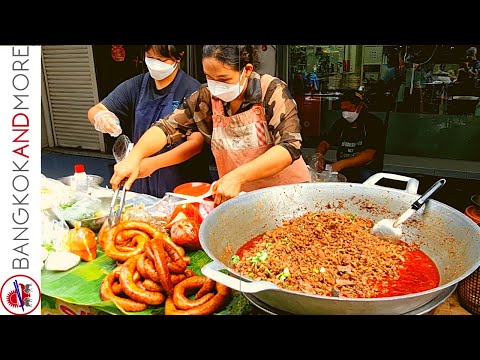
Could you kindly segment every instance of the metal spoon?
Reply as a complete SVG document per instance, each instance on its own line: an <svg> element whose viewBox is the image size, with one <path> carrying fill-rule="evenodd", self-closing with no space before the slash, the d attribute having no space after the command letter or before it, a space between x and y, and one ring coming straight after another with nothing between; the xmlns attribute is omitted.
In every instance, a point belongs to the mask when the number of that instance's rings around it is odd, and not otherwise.
<svg viewBox="0 0 480 360"><path fill-rule="evenodd" d="M401 237L402 233L401 224L405 221L418 210L419 210L430 197L446 183L446 179L440 179L433 185L418 199L411 205L410 209L406 210L398 219L383 219L376 223L373 227L371 233L372 234L384 239L397 239Z"/></svg>

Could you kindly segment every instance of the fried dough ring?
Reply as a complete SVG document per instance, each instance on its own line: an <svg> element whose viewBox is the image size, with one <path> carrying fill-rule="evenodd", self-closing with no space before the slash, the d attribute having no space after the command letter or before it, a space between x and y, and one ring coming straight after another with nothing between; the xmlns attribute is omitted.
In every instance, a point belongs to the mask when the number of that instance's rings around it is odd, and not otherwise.
<svg viewBox="0 0 480 360"><path fill-rule="evenodd" d="M110 300L116 304L120 308L128 312L136 312L145 310L148 306L146 304L139 302L130 299L117 296L112 290L112 285L115 280L115 268L103 279L100 288L100 296L102 300L106 301Z"/></svg>
<svg viewBox="0 0 480 360"><path fill-rule="evenodd" d="M181 246L177 244L166 234L162 232L157 236L163 239L162 240L166 242L176 249L182 258L183 257L185 256L185 249Z"/></svg>
<svg viewBox="0 0 480 360"><path fill-rule="evenodd" d="M166 254L164 248L162 238L156 237L151 241L147 243L147 247L151 249L153 256L154 263L157 274L159 278L159 282L168 295L172 295L173 291L173 285L172 281L170 277L170 272L167 265Z"/></svg>
<svg viewBox="0 0 480 360"><path fill-rule="evenodd" d="M144 279L142 283L145 289L151 291L155 291L159 292L163 291L163 287L158 283L150 279Z"/></svg>
<svg viewBox="0 0 480 360"><path fill-rule="evenodd" d="M116 239L116 245L119 246L134 246L134 243L133 243L135 236L142 236L147 237L147 240L150 239L146 233L137 229L124 229L124 230L118 233Z"/></svg>
<svg viewBox="0 0 480 360"><path fill-rule="evenodd" d="M215 281L207 277L200 289L199 289L195 295L195 299L199 299L205 295L209 293L213 292L213 291L215 287Z"/></svg>
<svg viewBox="0 0 480 360"><path fill-rule="evenodd" d="M144 278L153 280L154 281L160 283L160 277L157 272L155 268L155 266L153 260L147 257L144 258L143 264L146 275Z"/></svg>
<svg viewBox="0 0 480 360"><path fill-rule="evenodd" d="M144 251L144 246L148 239L150 239L162 233L150 224L138 221L127 221L129 222L121 223L106 230L105 228L106 233L102 233L104 248L104 252L110 257L118 262L122 263L131 257L139 254ZM137 245L134 251L120 251L116 246L116 239L120 232L126 230L135 230L133 229L143 232L145 234L137 238Z"/></svg>
<svg viewBox="0 0 480 360"><path fill-rule="evenodd" d="M149 278L146 271L145 266L146 255L145 252L141 254L137 261L136 268L141 277L146 279Z"/></svg>
<svg viewBox="0 0 480 360"><path fill-rule="evenodd" d="M145 257L143 263L139 260L137 263L137 270L140 272L139 266L140 262L143 267L144 272L145 270L145 275L142 275L143 278L151 280L157 283L160 283L160 278L156 270L153 262L150 258L146 257L144 252ZM188 277L185 272L181 274L170 274L170 278L173 285L178 283Z"/></svg>
<svg viewBox="0 0 480 360"><path fill-rule="evenodd" d="M130 258L125 262L120 274L120 283L122 286L124 292L130 299L150 305L161 305L165 301L165 297L163 293L159 292L154 292L142 289L137 286L133 279L133 276L135 272L136 265L139 255L137 255Z"/></svg>
<svg viewBox="0 0 480 360"><path fill-rule="evenodd" d="M202 276L193 276L177 284L174 288L172 299L177 309L186 310L194 308L204 304L214 297L213 292L209 292L205 293L200 297L194 300L190 300L187 296L199 289L203 286L207 279L206 277Z"/></svg>
<svg viewBox="0 0 480 360"><path fill-rule="evenodd" d="M165 309L164 311L165 315L207 315L212 314L221 309L228 301L231 293L231 289L224 285L216 281L215 288L217 292L210 300L203 304L199 306L186 310L177 309L172 296L167 297L165 304ZM187 278L185 281L189 280L191 278ZM182 283L175 285L178 286Z"/></svg>
<svg viewBox="0 0 480 360"><path fill-rule="evenodd" d="M181 255L176 249L176 247L171 245L167 240L166 242L164 237L157 237L156 240L160 241L166 253L167 266L170 272L180 274L184 273L187 267L187 263L186 263ZM146 247L145 250L148 256L153 260L153 255L151 247Z"/></svg>

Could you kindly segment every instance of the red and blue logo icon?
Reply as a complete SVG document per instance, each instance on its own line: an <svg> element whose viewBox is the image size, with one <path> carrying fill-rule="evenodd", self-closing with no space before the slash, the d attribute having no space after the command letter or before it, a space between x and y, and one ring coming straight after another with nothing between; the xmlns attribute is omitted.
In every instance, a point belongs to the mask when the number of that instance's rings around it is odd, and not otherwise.
<svg viewBox="0 0 480 360"><path fill-rule="evenodd" d="M31 313L39 306L41 295L40 289L35 280L28 276L24 275L15 275L6 280L3 285L0 292L1 300L3 307L10 313L16 315L26 315Z"/></svg>

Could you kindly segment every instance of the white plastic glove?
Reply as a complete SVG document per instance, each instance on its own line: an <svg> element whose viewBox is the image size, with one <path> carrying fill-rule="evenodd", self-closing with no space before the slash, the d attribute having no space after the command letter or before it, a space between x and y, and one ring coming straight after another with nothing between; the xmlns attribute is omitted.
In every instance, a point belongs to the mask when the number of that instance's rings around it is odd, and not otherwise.
<svg viewBox="0 0 480 360"><path fill-rule="evenodd" d="M315 153L312 157L309 163L310 166L313 170L322 172L321 171L325 170L326 165L326 161L322 153Z"/></svg>
<svg viewBox="0 0 480 360"><path fill-rule="evenodd" d="M113 137L118 137L122 133L122 129L120 125L120 122L118 118L114 113L107 110L101 110L95 114L94 119L94 126L96 130L101 132L110 134Z"/></svg>

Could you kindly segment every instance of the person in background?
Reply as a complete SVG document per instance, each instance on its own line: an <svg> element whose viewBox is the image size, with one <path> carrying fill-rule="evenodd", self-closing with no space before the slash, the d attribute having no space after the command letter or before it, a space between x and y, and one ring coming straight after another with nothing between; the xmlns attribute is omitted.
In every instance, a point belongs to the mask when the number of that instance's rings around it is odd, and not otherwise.
<svg viewBox="0 0 480 360"><path fill-rule="evenodd" d="M332 171L338 172L344 175L349 182L363 182L377 172L382 171L383 165L384 145L385 139L384 128L382 120L366 110L366 106L363 101L363 95L358 91L349 89L344 92L340 98L340 107L342 111L342 117L337 120L331 127L325 140L322 140L317 147L316 151L317 159L317 171L324 171L326 164L325 155L332 145L336 147L336 161L331 164Z"/></svg>
<svg viewBox="0 0 480 360"><path fill-rule="evenodd" d="M393 102L397 97L398 93L402 80L400 75L399 62L399 52L397 48L393 48L388 50L386 54L387 58L387 63L382 65L380 69L380 76L379 80L383 81L385 87L385 91L390 93L391 98L393 98Z"/></svg>
<svg viewBox="0 0 480 360"><path fill-rule="evenodd" d="M404 101L405 106L407 111L412 112L418 112L422 113L424 108L424 92L426 88L426 74L425 66L420 64L412 63L408 63L405 68L405 78Z"/></svg>
<svg viewBox="0 0 480 360"><path fill-rule="evenodd" d="M403 102L402 111L407 112L415 112L424 113L424 101L427 79L427 70L432 67L431 59L428 59L423 47L409 46L404 49L409 51L402 55L402 51L399 52L399 68L403 81L400 87L401 94L400 92L396 99Z"/></svg>
<svg viewBox="0 0 480 360"><path fill-rule="evenodd" d="M125 177L127 190L139 175L141 160L170 144L175 144L193 132L200 131L211 147L217 166L219 177L213 188L215 195L215 206L239 195L240 191L250 191L271 186L311 181L311 176L301 154L302 139L296 104L291 95L285 82L268 74L260 74L254 71L260 62L257 46L251 45L204 45L202 52L202 65L207 81L198 91L186 98L182 105L170 114L158 120L138 141L126 159L115 165L113 175L110 181L114 190Z"/></svg>
<svg viewBox="0 0 480 360"><path fill-rule="evenodd" d="M155 121L169 114L178 107L185 98L198 90L201 84L195 79L184 72L180 67L180 63L185 51L185 45L145 45L145 61L148 71L125 81L119 85L104 99L88 110L88 118L97 131L116 137L122 133L121 122L132 121L133 135L132 143L136 143ZM209 147L205 146L203 136L197 131L192 131L189 135L144 159L140 164L139 179L130 190L137 192L149 194L160 198L164 196L165 192L172 192L175 187L181 184L194 181L211 182L209 167Z"/></svg>
<svg viewBox="0 0 480 360"><path fill-rule="evenodd" d="M477 51L476 47L471 47L466 50L466 60L460 67L458 71L458 75L457 82L461 84L462 88L468 92L468 90L472 90L478 86L478 82L480 78L480 60L477 59Z"/></svg>

